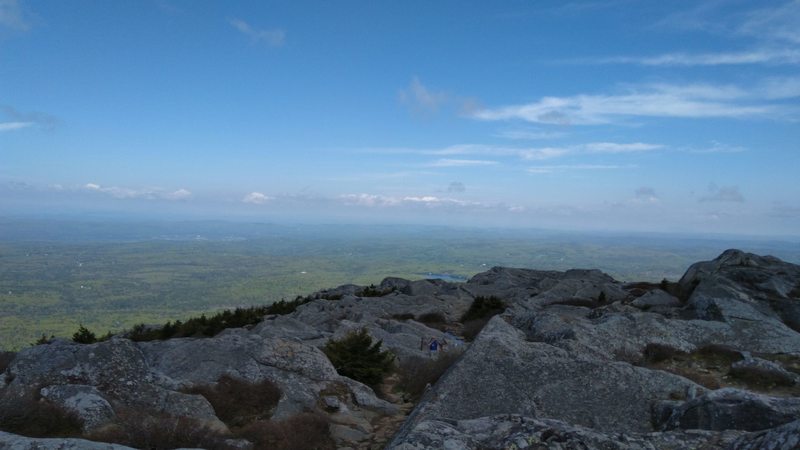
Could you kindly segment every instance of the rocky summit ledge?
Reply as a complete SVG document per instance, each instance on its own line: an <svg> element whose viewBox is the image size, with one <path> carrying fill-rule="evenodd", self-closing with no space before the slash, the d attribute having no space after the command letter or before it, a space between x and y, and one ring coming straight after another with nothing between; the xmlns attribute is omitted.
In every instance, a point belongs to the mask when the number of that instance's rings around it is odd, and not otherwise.
<svg viewBox="0 0 800 450"><path fill-rule="evenodd" d="M800 449L800 267L771 257L729 250L712 261L695 263L678 282L622 283L597 270L546 271L496 267L463 283L388 278L376 287L348 285L315 293L292 313L268 316L255 327L228 329L212 337L135 342L122 337L88 345L60 340L20 351L0 376L0 424L30 401L67 411L81 425L76 438L31 438L0 432L0 449L120 449L129 447L98 442L124 433L134 411L137 423L192 424L210 435L206 448L268 448L245 423L267 420L268 426L326 434L317 448L470 449L788 449ZM393 354L398 372L372 388L339 373L321 348L361 329ZM231 419L211 395L236 386L232 380L252 386L273 385L275 400L267 410ZM408 369L438 366L440 370L425 388L426 373L420 368L410 380L424 383L416 391L410 386ZM450 344L431 354L427 343L433 340ZM286 448L303 448L300 440Z"/></svg>

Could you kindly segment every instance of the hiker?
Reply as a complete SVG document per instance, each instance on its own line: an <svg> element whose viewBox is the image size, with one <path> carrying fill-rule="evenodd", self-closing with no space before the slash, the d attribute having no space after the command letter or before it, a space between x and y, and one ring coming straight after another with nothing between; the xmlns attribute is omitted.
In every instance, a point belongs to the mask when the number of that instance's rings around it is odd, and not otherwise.
<svg viewBox="0 0 800 450"><path fill-rule="evenodd" d="M440 344L439 341L434 338L432 338L429 344L429 356L433 356L434 352L438 352Z"/></svg>

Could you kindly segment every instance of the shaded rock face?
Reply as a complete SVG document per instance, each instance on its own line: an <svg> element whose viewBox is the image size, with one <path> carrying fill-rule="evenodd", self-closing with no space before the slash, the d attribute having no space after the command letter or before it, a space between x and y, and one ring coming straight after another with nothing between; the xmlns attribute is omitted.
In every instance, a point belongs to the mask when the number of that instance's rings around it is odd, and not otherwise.
<svg viewBox="0 0 800 450"><path fill-rule="evenodd" d="M689 293L688 306L698 319L736 323L748 329L742 331L754 333L771 330L769 337L775 340L776 351L796 351L796 332L800 331L800 268L773 257L753 255L736 250L728 250L713 261L697 263L690 267L679 282L683 291Z"/></svg>
<svg viewBox="0 0 800 450"><path fill-rule="evenodd" d="M32 438L20 436L0 431L0 448L4 449L23 450L135 450L129 447L120 445L95 442L82 439L42 438Z"/></svg>
<svg viewBox="0 0 800 450"><path fill-rule="evenodd" d="M657 426L661 429L689 429L726 430L731 429L751 431L757 431L771 428L788 423L800 417L800 399L794 398L775 398L736 389L727 388L710 392L672 408L668 411L662 413L665 420Z"/></svg>
<svg viewBox="0 0 800 450"><path fill-rule="evenodd" d="M428 391L388 448L417 449L452 448L687 448L797 448L797 400L778 390L772 395L727 388L714 391L692 380L708 381L701 376L692 379L650 367L645 350L654 344L677 354L702 355L701 350L715 345L740 352L729 368L719 368L732 376L767 374L779 385L794 386L797 376L777 361L781 359L764 360L751 354L800 358L800 337L791 321L796 307L800 267L772 258L728 250L715 260L693 265L680 282L683 300L654 286L634 294L606 275L592 271L558 272L495 268L470 280L464 289L486 296L496 283L511 307L487 325L466 353L433 388ZM597 302L600 291L607 302ZM513 418L507 414L521 414L524 418Z"/></svg>

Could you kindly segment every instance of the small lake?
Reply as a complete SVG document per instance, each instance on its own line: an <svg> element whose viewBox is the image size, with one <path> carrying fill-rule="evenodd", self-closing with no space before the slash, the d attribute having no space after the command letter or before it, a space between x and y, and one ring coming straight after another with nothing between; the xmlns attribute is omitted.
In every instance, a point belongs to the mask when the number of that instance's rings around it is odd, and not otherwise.
<svg viewBox="0 0 800 450"><path fill-rule="evenodd" d="M453 274L441 273L424 272L416 274L422 276L428 279L439 279L444 281L453 282L463 282L467 281L467 277Z"/></svg>

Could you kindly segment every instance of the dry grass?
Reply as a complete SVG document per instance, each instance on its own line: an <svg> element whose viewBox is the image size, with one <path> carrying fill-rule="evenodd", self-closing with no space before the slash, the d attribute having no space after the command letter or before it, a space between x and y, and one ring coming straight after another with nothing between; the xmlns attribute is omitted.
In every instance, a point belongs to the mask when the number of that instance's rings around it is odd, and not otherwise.
<svg viewBox="0 0 800 450"><path fill-rule="evenodd" d="M329 422L322 414L308 413L303 413L280 422L264 421L258 421L251 424L241 430L238 435L254 443L254 450L334 450L336 446L329 433Z"/></svg>
<svg viewBox="0 0 800 450"><path fill-rule="evenodd" d="M12 352L0 351L0 373L4 373L16 355L16 353Z"/></svg>
<svg viewBox="0 0 800 450"><path fill-rule="evenodd" d="M156 450L163 450L179 448L202 448L210 450L232 450L230 446L225 443L225 436L196 420L183 417L174 417L165 415L153 416L142 415L139 411L131 410L117 411L117 418L115 423L93 433L86 437L93 440L120 444L136 448Z"/></svg>
<svg viewBox="0 0 800 450"><path fill-rule="evenodd" d="M412 402L418 400L424 392L427 385L433 385L461 355L461 352L455 350L451 350L438 353L437 357L432 358L410 357L399 362L397 370L400 379L398 384L398 388L405 392Z"/></svg>
<svg viewBox="0 0 800 450"><path fill-rule="evenodd" d="M191 389L187 393L203 395L211 404L217 417L231 427L241 427L254 421L268 419L281 398L281 391L275 384L268 380L254 383L224 375L218 381L216 385L200 386Z"/></svg>
<svg viewBox="0 0 800 450"><path fill-rule="evenodd" d="M32 437L77 437L81 435L83 422L77 415L43 399L37 393L37 389L5 404L0 407L0 430L16 434Z"/></svg>

